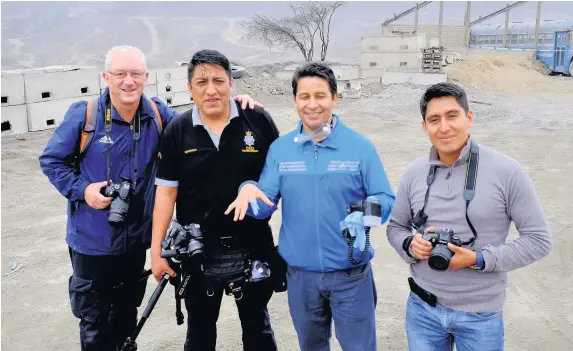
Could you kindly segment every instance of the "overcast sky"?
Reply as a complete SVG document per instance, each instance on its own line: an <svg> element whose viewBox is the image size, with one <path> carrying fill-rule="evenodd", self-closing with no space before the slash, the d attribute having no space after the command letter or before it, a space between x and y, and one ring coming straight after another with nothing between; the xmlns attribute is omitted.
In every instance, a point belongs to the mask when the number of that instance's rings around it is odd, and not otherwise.
<svg viewBox="0 0 573 351"><path fill-rule="evenodd" d="M2 69L65 64L91 64L92 58L102 54L112 45L127 44L139 46L149 55L167 62L184 58L198 48L208 47L217 48L233 56L252 56L251 49L245 49L245 39L241 39L241 22L229 19L247 20L255 14L265 15L277 18L290 15L289 2L253 1L237 2L138 2L134 1L118 2L30 2L1 2ZM380 35L382 22L414 6L416 2L375 2L349 1L347 5L337 10L333 18L331 29L333 43L329 50L333 58L340 59L347 53L354 57L359 55L361 38ZM541 20L552 20L573 19L573 1L558 2L542 2ZM466 7L466 1L446 1L444 5L444 25L463 24ZM535 21L537 2L528 2L510 11L510 21ZM505 7L506 2L471 2L471 21ZM419 10L419 24L437 24L439 16L439 2L433 2ZM504 23L506 16L500 15L483 23ZM410 14L395 23L413 23L414 15ZM253 53L258 58L263 54Z"/></svg>
<svg viewBox="0 0 573 351"><path fill-rule="evenodd" d="M17 2L2 2L2 20L16 17L25 18L32 21L66 14L73 16L75 12L90 11L96 10L113 13L119 16L124 15L189 16L202 17L224 17L247 18L256 13L274 16L289 14L288 2L261 1L209 2L117 2L29 2L19 1ZM339 17L343 16L352 19L358 19L375 20L380 22L415 5L415 2L408 1L400 2L393 1L379 2L349 1L346 7L338 13ZM573 18L573 2L569 1L562 2L542 2L542 19L560 19ZM462 24L466 5L466 1L446 1L444 7L444 18L446 24ZM518 7L511 11L510 21L535 21L537 2L532 1ZM472 20L495 11L512 2L479 2L473 1L471 10ZM433 2L420 10L420 23L437 23L439 2ZM397 23L405 23L413 21L413 14L403 19ZM497 16L493 22L503 23L505 16Z"/></svg>

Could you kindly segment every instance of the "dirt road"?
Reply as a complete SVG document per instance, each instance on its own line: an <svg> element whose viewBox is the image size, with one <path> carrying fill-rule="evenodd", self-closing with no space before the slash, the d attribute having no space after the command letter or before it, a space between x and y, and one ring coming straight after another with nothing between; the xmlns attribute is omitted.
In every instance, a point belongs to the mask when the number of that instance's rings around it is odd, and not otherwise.
<svg viewBox="0 0 573 351"><path fill-rule="evenodd" d="M523 98L484 91L471 93L471 99L482 103L473 103L477 120L472 134L478 141L508 154L518 160L531 176L551 226L554 243L553 251L547 258L529 267L510 273L507 304L505 310L506 350L529 351L568 350L573 342L573 283L571 279L573 267L573 240L570 234L573 191L572 180L573 120L566 111L573 111L573 98ZM39 171L38 157L52 132L45 131L2 138L2 350L79 350L77 321L70 312L67 284L71 269L64 237L66 218L66 201ZM408 163L428 151L429 143L421 129L417 104L422 90L414 87L392 87L380 91L371 97L358 100L343 99L336 110L347 123L373 140L382 158L394 188ZM372 237L376 253L373 263L379 298L377 313L378 350L407 350L404 326L404 309L407 296L407 265L400 260L387 241L384 228L374 229ZM169 285L138 339L140 350L181 350L186 327L176 325L173 289ZM280 351L299 350L288 311L285 292L274 296L270 304L270 313ZM232 298L224 298L219 325L218 350L241 350L240 324ZM272 114L282 132L290 131L297 119L288 94L280 97L257 96ZM271 219L274 232L278 232L281 217L279 212ZM156 285L150 278L145 305ZM340 349L333 337L334 350Z"/></svg>

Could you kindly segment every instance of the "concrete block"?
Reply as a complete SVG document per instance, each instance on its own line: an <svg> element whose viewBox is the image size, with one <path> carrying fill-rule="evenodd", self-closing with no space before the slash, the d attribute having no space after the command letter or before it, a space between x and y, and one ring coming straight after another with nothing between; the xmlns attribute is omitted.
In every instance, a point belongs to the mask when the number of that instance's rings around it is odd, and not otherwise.
<svg viewBox="0 0 573 351"><path fill-rule="evenodd" d="M427 48L428 44L426 35L422 33L417 35L410 34L398 35L391 35L372 37L366 37L362 38L362 47L361 52L398 52L402 53L407 52L418 52L422 49Z"/></svg>
<svg viewBox="0 0 573 351"><path fill-rule="evenodd" d="M90 95L88 96L68 98L64 99L47 101L28 104L27 114L28 126L28 131L36 131L54 128L60 124L69 108L71 104L77 101L93 99L98 97L98 95Z"/></svg>
<svg viewBox="0 0 573 351"><path fill-rule="evenodd" d="M421 67L422 53L410 52L406 53L394 52L376 53L361 53L361 66L364 77L364 71L368 69L379 68L405 68L409 69Z"/></svg>
<svg viewBox="0 0 573 351"><path fill-rule="evenodd" d="M187 66L180 66L182 67L170 68L160 69L156 70L157 80L159 82L171 81L174 80L187 79Z"/></svg>
<svg viewBox="0 0 573 351"><path fill-rule="evenodd" d="M2 118L1 131L2 136L6 135L21 134L28 132L27 105L23 104L22 105L2 106L1 111Z"/></svg>
<svg viewBox="0 0 573 351"><path fill-rule="evenodd" d="M349 80L358 79L360 76L360 69L359 67L349 66L331 66L332 69L335 76L337 80Z"/></svg>
<svg viewBox="0 0 573 351"><path fill-rule="evenodd" d="M154 85L146 85L146 86L143 93L144 93L145 96L149 98L158 96L158 88L157 84L152 84Z"/></svg>
<svg viewBox="0 0 573 351"><path fill-rule="evenodd" d="M187 84L188 82L187 78L183 79L180 79L168 81L162 81L158 82L157 87L159 93L164 94L170 94L182 92L186 92L189 93Z"/></svg>
<svg viewBox="0 0 573 351"><path fill-rule="evenodd" d="M362 71L362 77L369 80L371 82L379 82L381 78L386 70L386 68L381 67L383 68L363 68Z"/></svg>
<svg viewBox="0 0 573 351"><path fill-rule="evenodd" d="M190 93L188 91L184 92L179 92L168 94L161 93L159 94L159 98L165 102L169 107L185 105L188 105L193 103Z"/></svg>
<svg viewBox="0 0 573 351"><path fill-rule="evenodd" d="M5 74L3 73L1 77L1 106L12 106L25 104L25 97L24 74Z"/></svg>
<svg viewBox="0 0 573 351"><path fill-rule="evenodd" d="M397 84L404 84L406 83L416 85L431 85L447 81L447 75L444 73L433 73L411 72L385 71L382 77L382 85Z"/></svg>
<svg viewBox="0 0 573 351"><path fill-rule="evenodd" d="M27 103L33 103L58 100L69 98L88 96L100 93L100 84L97 70L77 70L70 71L28 74L24 76Z"/></svg>

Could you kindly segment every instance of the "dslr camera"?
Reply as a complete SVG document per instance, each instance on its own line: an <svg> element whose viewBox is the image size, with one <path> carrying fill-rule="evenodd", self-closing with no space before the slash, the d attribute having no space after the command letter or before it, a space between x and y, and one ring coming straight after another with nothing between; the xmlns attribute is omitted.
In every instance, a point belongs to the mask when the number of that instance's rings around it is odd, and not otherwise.
<svg viewBox="0 0 573 351"><path fill-rule="evenodd" d="M457 246L461 246L462 242L456 235L455 237L453 230L446 228L433 232L428 232L422 235L423 239L430 242L433 248L432 248L428 262L429 266L436 271L444 271L448 269L451 258L453 256L453 252L447 248L447 244L450 243Z"/></svg>
<svg viewBox="0 0 573 351"><path fill-rule="evenodd" d="M101 190L101 194L104 196L113 198L110 207L110 212L108 218L108 222L112 225L119 225L123 223L128 212L130 199L134 192L133 184L129 179L122 177L120 183L115 183L111 180L110 184Z"/></svg>
<svg viewBox="0 0 573 351"><path fill-rule="evenodd" d="M165 239L161 245L163 249L159 256L163 258L169 258L174 262L179 264L183 261L190 260L192 269L200 269L206 258L203 241L203 234L200 225L192 223L188 225L182 226L173 218L172 222Z"/></svg>

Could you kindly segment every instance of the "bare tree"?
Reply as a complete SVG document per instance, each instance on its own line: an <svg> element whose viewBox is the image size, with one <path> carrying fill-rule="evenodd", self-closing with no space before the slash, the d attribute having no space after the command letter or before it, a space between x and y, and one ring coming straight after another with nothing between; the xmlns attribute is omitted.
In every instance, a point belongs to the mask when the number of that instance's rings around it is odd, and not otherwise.
<svg viewBox="0 0 573 351"><path fill-rule="evenodd" d="M333 2L311 2L310 5L312 9L311 12L314 16L314 21L317 25L319 30L318 31L321 42L321 61L325 60L329 44L330 36L330 29L331 19L334 13L337 9L346 3L339 1Z"/></svg>
<svg viewBox="0 0 573 351"><path fill-rule="evenodd" d="M249 21L242 24L247 30L247 37L255 37L260 38L267 47L298 48L303 55L305 61L312 61L314 55L316 34L318 33L321 41L321 60L324 61L328 47L329 39L330 24L332 16L337 9L345 3L342 2L310 2L306 3L300 3L288 4L293 13L291 16L279 19L275 19L257 14Z"/></svg>

